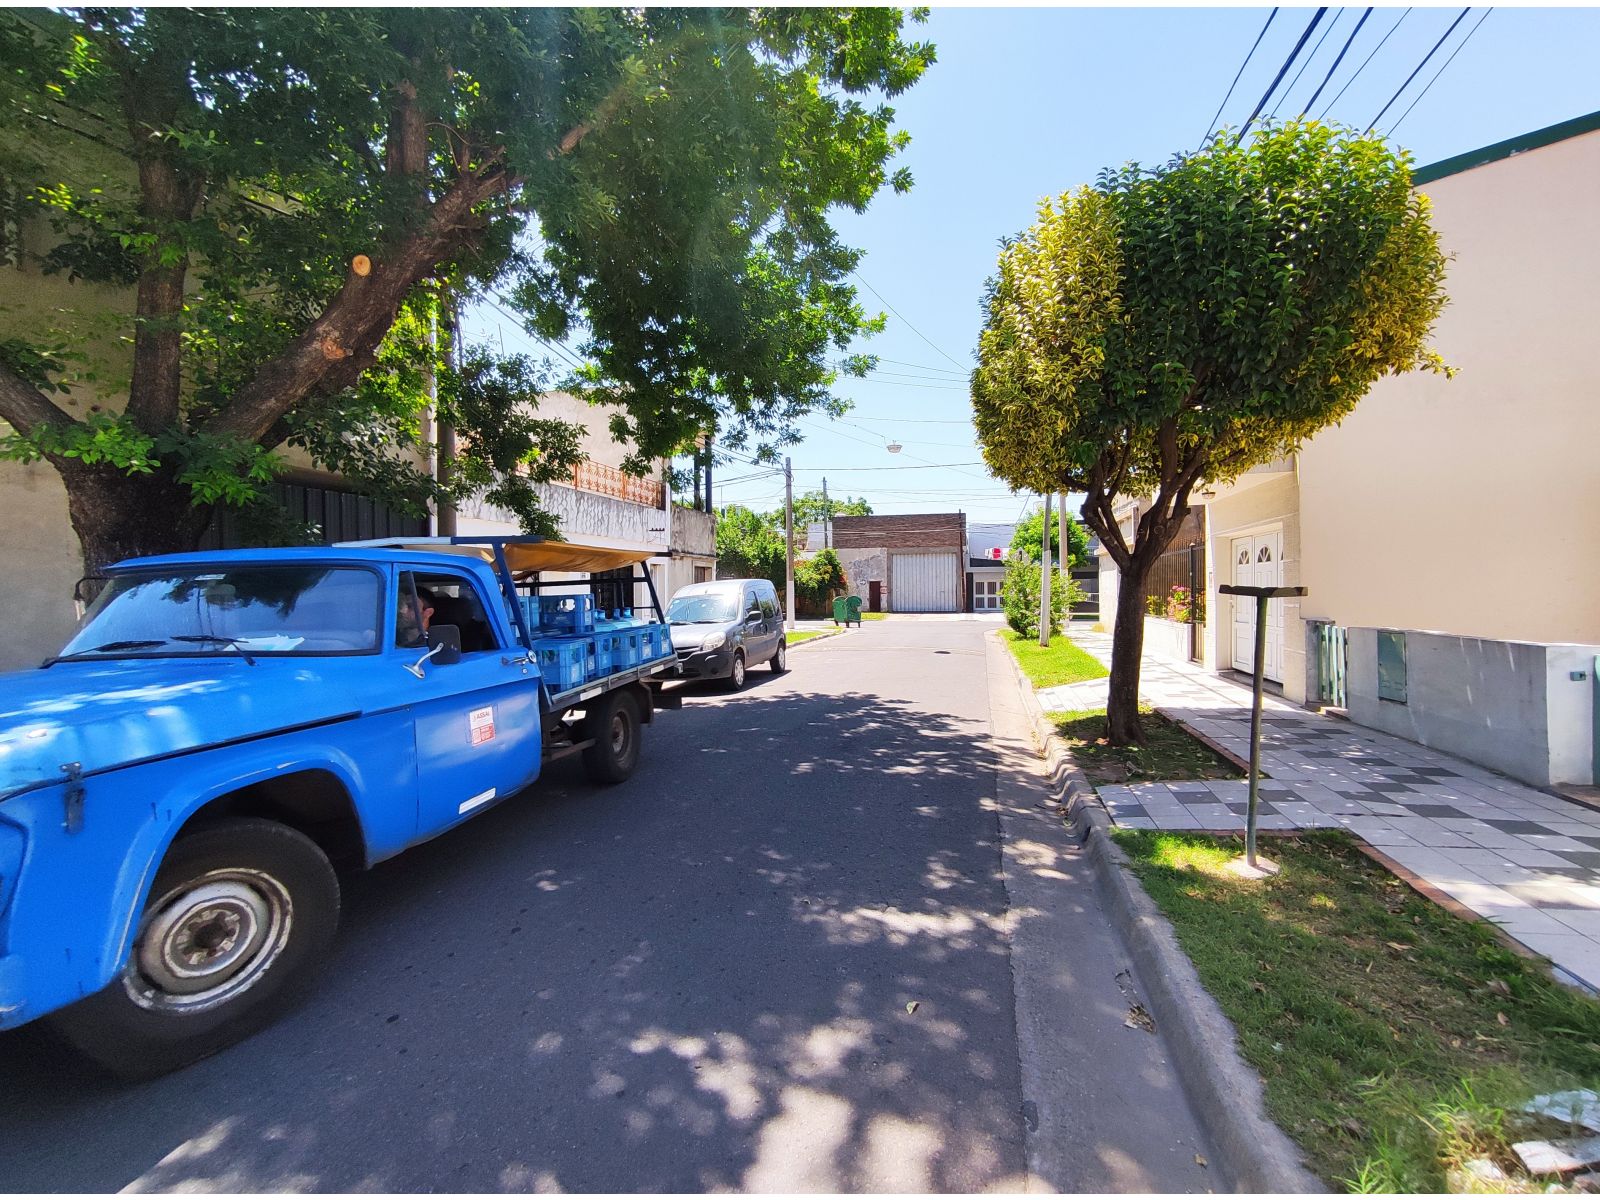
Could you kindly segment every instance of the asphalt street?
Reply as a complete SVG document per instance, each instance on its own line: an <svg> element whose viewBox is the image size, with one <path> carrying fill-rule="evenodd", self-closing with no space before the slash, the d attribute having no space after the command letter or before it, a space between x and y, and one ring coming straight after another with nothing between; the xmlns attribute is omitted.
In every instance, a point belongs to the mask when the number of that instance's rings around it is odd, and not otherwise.
<svg viewBox="0 0 1600 1200"><path fill-rule="evenodd" d="M30 1028L0 1036L0 1186L4 1191L793 1191L1200 1190L1220 1186L1169 1070L1159 1035L1128 1019L1138 992L1094 902L1084 866L1053 831L1013 712L991 704L995 653L987 622L886 620L791 652L788 675L755 669L740 696L690 685L682 711L658 714L635 778L611 789L588 784L576 762L555 763L535 787L453 832L345 882L345 923L318 985L298 1008L252 1040L178 1074L137 1086L108 1081Z"/></svg>

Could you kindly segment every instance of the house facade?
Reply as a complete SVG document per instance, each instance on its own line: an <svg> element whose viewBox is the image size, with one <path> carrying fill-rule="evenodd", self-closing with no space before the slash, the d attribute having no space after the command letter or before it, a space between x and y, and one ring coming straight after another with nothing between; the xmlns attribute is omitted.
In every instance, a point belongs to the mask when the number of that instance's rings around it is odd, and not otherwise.
<svg viewBox="0 0 1600 1200"><path fill-rule="evenodd" d="M835 517L832 523L832 542L845 574L849 593L861 596L866 612L949 613L967 611L966 596L968 549L966 517L961 513Z"/></svg>
<svg viewBox="0 0 1600 1200"><path fill-rule="evenodd" d="M1458 375L1412 374L1380 380L1343 423L1319 432L1291 457L1256 468L1225 487L1203 489L1207 605L1198 660L1219 673L1253 669L1254 605L1219 593L1222 583L1304 586L1306 596L1271 602L1264 674L1288 699L1340 708L1354 720L1455 753L1540 786L1595 783L1595 669L1600 643L1600 472L1594 454L1600 391L1600 244L1594 233L1596 199L1600 197L1600 113L1419 169L1413 180L1432 202L1432 221L1451 260L1445 286L1450 301L1434 330L1433 345ZM1101 618L1109 624L1115 605L1115 569L1102 573Z"/></svg>
<svg viewBox="0 0 1600 1200"><path fill-rule="evenodd" d="M968 527L967 609L973 612L999 611L1001 604L1000 588L1004 575L1004 561L1016 528L1015 524L1004 524L973 522Z"/></svg>

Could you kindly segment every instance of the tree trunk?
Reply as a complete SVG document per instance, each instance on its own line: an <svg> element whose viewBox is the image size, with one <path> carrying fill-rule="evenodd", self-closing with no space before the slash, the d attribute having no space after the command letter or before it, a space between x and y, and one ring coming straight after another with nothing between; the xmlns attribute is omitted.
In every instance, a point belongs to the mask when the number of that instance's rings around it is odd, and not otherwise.
<svg viewBox="0 0 1600 1200"><path fill-rule="evenodd" d="M193 505L191 490L161 468L152 474L130 475L110 466L88 466L74 460L54 461L67 489L69 519L80 540L85 576L99 575L106 565L128 557L195 550L211 516L212 505Z"/></svg>
<svg viewBox="0 0 1600 1200"><path fill-rule="evenodd" d="M1119 575L1107 708L1106 735L1112 745L1142 745L1144 740L1138 712L1140 671L1144 628L1144 588L1153 560L1136 553Z"/></svg>

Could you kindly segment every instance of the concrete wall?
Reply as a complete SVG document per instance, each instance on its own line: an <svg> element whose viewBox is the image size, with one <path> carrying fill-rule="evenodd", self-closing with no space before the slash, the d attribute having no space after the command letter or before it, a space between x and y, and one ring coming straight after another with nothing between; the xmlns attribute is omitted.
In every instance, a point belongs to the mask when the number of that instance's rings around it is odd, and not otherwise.
<svg viewBox="0 0 1600 1200"><path fill-rule="evenodd" d="M1301 503L1298 483L1290 462L1284 461L1246 474L1233 486L1206 500L1206 567L1207 619L1202 646L1203 664L1214 671L1232 668L1232 632L1235 598L1219 593L1218 586L1232 582L1231 538L1279 528L1282 536L1283 586L1303 585ZM1306 698L1306 638L1304 618L1314 611L1306 606L1317 597L1271 601L1282 606L1284 631L1282 681L1284 697L1302 704ZM1368 562L1365 578L1374 588L1380 587L1375 563ZM1371 538L1363 542L1371 549Z"/></svg>
<svg viewBox="0 0 1600 1200"><path fill-rule="evenodd" d="M1533 785L1593 782L1593 670L1599 647L1501 641L1406 630L1406 702L1378 699L1377 628L1359 627L1348 630L1347 705L1351 720L1479 763ZM1585 676L1578 681L1569 676L1576 670Z"/></svg>
<svg viewBox="0 0 1600 1200"><path fill-rule="evenodd" d="M1144 622L1144 654L1163 661L1181 664L1189 664L1190 626L1186 623L1182 623L1146 615Z"/></svg>
<svg viewBox="0 0 1600 1200"><path fill-rule="evenodd" d="M1432 220L1452 258L1445 287L1451 300L1435 329L1435 348L1460 373L1453 379L1419 373L1380 381L1341 426L1320 432L1301 451L1299 467L1303 517L1305 612L1341 625L1431 629L1478 637L1556 643L1600 643L1600 475L1595 459L1597 402L1600 398L1600 240L1594 233L1596 199L1600 196L1600 133L1596 131L1447 176L1422 187L1433 203Z"/></svg>
<svg viewBox="0 0 1600 1200"><path fill-rule="evenodd" d="M863 610L868 611L870 598L870 581L875 580L881 581L882 611L891 611L889 603L889 579L887 549L883 547L866 547L854 546L841 548L836 546L835 551L838 556L846 578L846 592L861 597Z"/></svg>

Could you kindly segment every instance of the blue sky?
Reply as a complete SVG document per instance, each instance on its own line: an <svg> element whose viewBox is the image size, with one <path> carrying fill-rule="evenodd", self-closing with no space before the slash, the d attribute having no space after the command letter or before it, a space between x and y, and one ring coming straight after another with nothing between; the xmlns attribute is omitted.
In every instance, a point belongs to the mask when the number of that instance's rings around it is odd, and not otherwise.
<svg viewBox="0 0 1600 1200"><path fill-rule="evenodd" d="M868 251L860 269L863 298L872 311L889 311L887 330L856 347L883 359L872 379L841 381L838 391L856 406L841 422L817 415L800 424L806 441L792 448L797 493L827 481L831 495L865 495L878 513L965 511L973 521L1012 521L1027 501L988 477L973 439L964 380L981 323L980 296L1001 236L1027 226L1041 197L1091 182L1101 168L1131 160L1154 163L1198 144L1271 9L1263 8L939 8L916 34L936 43L939 60L917 86L894 102L899 122L914 138L903 160L916 177L909 195L882 194L865 215L841 213L835 223L845 241ZM1421 165L1599 109L1600 9L1493 9L1474 8L1378 124ZM1375 8L1313 110L1314 116L1355 76L1326 118L1366 128L1463 9L1456 6L1406 8ZM1281 8L1222 112L1221 123L1237 127L1249 115L1316 9ZM1309 53L1328 32L1278 114L1288 117L1310 98L1366 9L1330 9L1305 46ZM717 500L770 509L782 503L782 477L730 462L718 467ZM509 323L479 309L467 331L524 344ZM1412 103L1458 46L1460 51L1413 109ZM1288 85L1307 60L1304 53L1283 80ZM1393 26L1394 32L1360 72L1355 73Z"/></svg>

